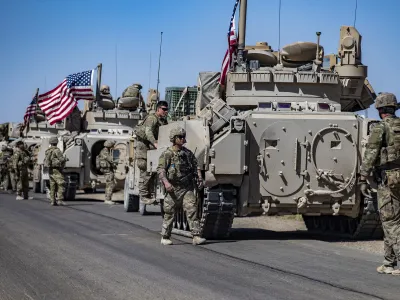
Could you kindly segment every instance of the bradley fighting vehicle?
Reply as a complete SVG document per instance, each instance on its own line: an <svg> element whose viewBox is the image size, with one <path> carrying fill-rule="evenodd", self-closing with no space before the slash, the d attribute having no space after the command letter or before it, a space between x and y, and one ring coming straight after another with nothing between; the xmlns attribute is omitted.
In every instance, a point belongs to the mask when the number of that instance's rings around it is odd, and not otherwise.
<svg viewBox="0 0 400 300"><path fill-rule="evenodd" d="M353 26L341 26L338 54L325 56L317 34L317 43L299 42L284 47L278 52L273 52L264 42L252 47L245 47L245 35L247 0L241 0L240 9L238 50L228 73L225 92L219 93L217 82L220 73L200 73L198 86L197 119L179 121L160 127L158 149L148 151L148 172L155 172L160 154L170 145L168 134L172 127L179 125L187 130L187 147L193 151L204 173L205 189L198 192L199 202L199 213L203 236L209 239L226 237L231 227L234 216L244 216L256 213L270 215L301 214L308 229L324 231L357 239L382 237L382 232L379 217L374 207L372 199L363 199L358 187L358 173L370 129L375 123L354 113L372 105L376 96L367 79L367 67L361 63L361 36ZM138 172L132 163L125 184L125 207L129 210L137 200ZM174 232L189 235L189 230L185 215L180 211L174 220ZM157 197L161 202L166 192L157 179Z"/></svg>
<svg viewBox="0 0 400 300"><path fill-rule="evenodd" d="M96 101L85 101L85 106L82 114L76 107L76 115L71 114L69 117L75 119L77 125L74 131L61 132L58 134L59 140L58 146L68 160L65 166L64 172L66 179L66 189L65 200L74 200L76 189L81 189L88 193L95 191L96 188L105 188L105 176L96 167L96 158L102 149L106 140L114 140L116 143L112 154L117 166L115 173L116 186L115 190L119 190L123 188L126 174L125 167L128 158L126 154L128 149L130 139L133 132L133 128L146 113L143 109L144 105L141 97L120 97L117 102L113 100L109 92L109 86L102 86L99 97ZM43 139L41 148L38 155L38 159L44 184L49 180L48 170L43 165L45 151L49 146L49 139Z"/></svg>

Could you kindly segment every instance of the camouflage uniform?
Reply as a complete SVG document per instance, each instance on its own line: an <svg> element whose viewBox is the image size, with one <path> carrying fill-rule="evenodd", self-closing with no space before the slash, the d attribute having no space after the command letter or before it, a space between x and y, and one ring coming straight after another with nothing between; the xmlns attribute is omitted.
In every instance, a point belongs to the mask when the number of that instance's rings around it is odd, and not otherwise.
<svg viewBox="0 0 400 300"><path fill-rule="evenodd" d="M186 213L187 219L194 238L193 243L195 244L198 239L200 240L200 224L197 215L197 200L194 193L195 185L195 181L198 177L197 171L197 160L192 152L188 149L184 147L180 149L174 146L166 149L160 156L157 171L159 177L162 182L168 181L172 186L174 190L171 192L167 192L163 205L164 213L161 235L163 244L171 244L170 240L175 212L182 207ZM170 140L174 141L176 136L187 134L183 129L178 127L171 130L170 136ZM165 240L169 241L166 243L163 242Z"/></svg>
<svg viewBox="0 0 400 300"><path fill-rule="evenodd" d="M51 205L56 205L56 193L57 195L57 204L62 204L64 199L65 184L65 180L63 172L63 169L65 165L66 160L61 151L57 146L58 141L57 137L52 137L49 141L52 146L45 151L45 160L49 161L49 166L50 192L50 199Z"/></svg>
<svg viewBox="0 0 400 300"><path fill-rule="evenodd" d="M15 150L12 159L12 166L14 170L15 174L15 180L17 184L16 191L17 189L17 200L28 199L29 186L28 169L28 165L30 161L30 158L26 150L19 148L22 143L23 146L23 141L19 141Z"/></svg>
<svg viewBox="0 0 400 300"><path fill-rule="evenodd" d="M136 163L140 171L139 188L139 193L141 197L141 201L145 204L150 204L153 200L152 192L154 193L153 189L154 185L154 174L149 174L147 171L147 150L155 149L154 144L157 143L159 130L160 126L167 124L167 121L157 116L157 114L151 114L145 118L144 122L140 126L139 132L140 131L142 132L137 135L136 148L135 155Z"/></svg>
<svg viewBox="0 0 400 300"><path fill-rule="evenodd" d="M400 254L400 119L395 116L393 111L393 115L385 116L381 122L374 126L371 132L366 149L360 171L362 177L368 177L373 167L377 167L379 173L382 180L378 186L377 197L380 216L384 233L384 264L376 270L381 273L392 273L393 267L397 265L397 261ZM396 98L393 94L383 93L377 97L375 106L379 108L393 105L386 104L397 104ZM396 273L400 274L397 269Z"/></svg>
<svg viewBox="0 0 400 300"><path fill-rule="evenodd" d="M7 191L9 186L10 181L11 182L12 190L14 193L16 190L16 184L15 180L14 171L12 167L12 162L13 150L5 145L2 147L1 160L0 158L1 178L1 184L4 190Z"/></svg>
<svg viewBox="0 0 400 300"><path fill-rule="evenodd" d="M0 124L0 141L7 140L8 135L9 123L4 123Z"/></svg>
<svg viewBox="0 0 400 300"><path fill-rule="evenodd" d="M105 196L105 203L109 204L113 204L112 200L112 196L115 185L114 175L115 165L115 164L112 157L110 153L110 148L111 148L115 145L115 141L107 141L104 143L104 147L99 154L100 166L100 170L105 176L106 181Z"/></svg>

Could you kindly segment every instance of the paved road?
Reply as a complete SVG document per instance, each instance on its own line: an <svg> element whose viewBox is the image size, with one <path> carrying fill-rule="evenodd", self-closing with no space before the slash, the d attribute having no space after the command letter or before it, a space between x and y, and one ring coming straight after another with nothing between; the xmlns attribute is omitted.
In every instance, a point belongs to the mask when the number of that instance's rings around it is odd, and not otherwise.
<svg viewBox="0 0 400 300"><path fill-rule="evenodd" d="M0 194L0 299L162 299L400 299L400 277L376 274L375 269L382 257L350 249L346 249L321 241L311 240L308 235L291 233L286 234L263 231L235 230L231 240L211 242L203 246L192 246L188 238L174 236L175 245L168 247L160 246L160 216L141 216L136 213L124 213L121 205L109 206L93 201L74 201L63 207L52 207L42 199L19 201L7 194Z"/></svg>

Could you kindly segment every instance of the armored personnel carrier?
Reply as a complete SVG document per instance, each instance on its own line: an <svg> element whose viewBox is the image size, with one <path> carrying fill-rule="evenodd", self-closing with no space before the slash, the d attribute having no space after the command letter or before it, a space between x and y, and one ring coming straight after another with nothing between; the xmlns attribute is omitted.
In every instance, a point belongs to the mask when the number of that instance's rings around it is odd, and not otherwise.
<svg viewBox="0 0 400 300"><path fill-rule="evenodd" d="M223 238L228 235L234 216L246 216L252 214L278 215L301 214L308 229L357 239L381 238L382 231L378 215L372 199L364 199L358 188L358 172L370 129L376 121L366 119L354 113L368 107L373 103L376 96L367 79L367 67L361 63L361 34L352 26L341 26L338 53L325 56L317 34L317 43L299 42L285 46L279 51L274 51L265 43L245 47L245 33L247 1L241 0L240 9L238 50L228 73L225 89L221 91L218 86L219 72L200 73L196 109L198 118L194 120L183 120L160 127L158 144L159 148L148 152L148 172L155 172L160 154L169 146L168 133L176 124L187 130L187 147L194 152L204 173L205 189L199 192L199 210L203 236L209 239ZM125 186L125 207L137 200L138 174L134 164L130 166ZM174 220L174 232L188 235L190 230L182 210ZM157 199L163 200L164 190L157 180Z"/></svg>
<svg viewBox="0 0 400 300"><path fill-rule="evenodd" d="M69 130L61 131L57 134L59 141L58 146L68 160L65 166L64 172L66 179L66 193L65 200L74 200L76 189L83 190L88 193L105 187L105 176L96 167L96 158L104 146L105 140L112 140L117 141L112 154L115 160L118 164L115 174L116 184L116 191L123 188L126 173L125 169L126 161L130 157L126 156L130 139L133 133L133 127L145 116L146 112L133 105L129 105L129 108L119 108L111 103L112 99L109 94L109 90L104 85L101 90L108 94L100 94L100 100L90 102L85 100L85 107L81 113L78 109L67 118L66 122L69 120L76 125ZM41 147L38 153L38 162L43 180L42 185L46 185L46 183L49 179L48 170L43 166L45 150L49 147L49 138L43 138ZM134 103L139 104L139 101L130 100L123 103ZM123 102L124 97L120 98Z"/></svg>

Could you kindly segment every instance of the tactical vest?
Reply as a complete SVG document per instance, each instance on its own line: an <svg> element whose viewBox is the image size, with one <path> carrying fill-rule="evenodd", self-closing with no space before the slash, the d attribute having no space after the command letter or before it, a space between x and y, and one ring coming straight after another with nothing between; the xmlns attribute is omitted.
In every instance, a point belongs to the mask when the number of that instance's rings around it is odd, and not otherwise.
<svg viewBox="0 0 400 300"><path fill-rule="evenodd" d="M105 159L103 155L104 149L103 149L96 158L96 168L97 168L102 171L112 169L113 166ZM109 153L108 149L107 152L108 153Z"/></svg>
<svg viewBox="0 0 400 300"><path fill-rule="evenodd" d="M134 128L134 130L133 130L136 136L140 139L144 140L146 139L145 128L145 122L150 115L149 113L148 115L146 115L142 122L138 123Z"/></svg>
<svg viewBox="0 0 400 300"><path fill-rule="evenodd" d="M400 118L395 117L393 118L385 118L383 121L385 132L383 138L383 144L381 149L380 158L380 164L381 166L385 164L390 163L400 164Z"/></svg>
<svg viewBox="0 0 400 300"><path fill-rule="evenodd" d="M11 162L12 152L7 150L3 152L2 153L0 161L0 165L2 165L4 167L11 167Z"/></svg>
<svg viewBox="0 0 400 300"><path fill-rule="evenodd" d="M165 124L165 121L164 121L156 116L155 114L148 114L150 115L146 115L146 116L141 123L136 125L134 129L134 132L137 137L142 140L147 140L145 129L145 121L151 116L157 118L158 126L159 127ZM157 140L158 138L158 127L157 130L154 134L154 136Z"/></svg>
<svg viewBox="0 0 400 300"><path fill-rule="evenodd" d="M193 176L194 172L192 164L190 160L189 152L184 150L177 152L168 147L168 151L172 154L172 157L170 163L167 167L167 177L170 182L174 185L176 184L186 186L193 182Z"/></svg>

